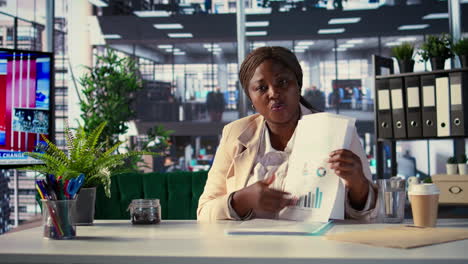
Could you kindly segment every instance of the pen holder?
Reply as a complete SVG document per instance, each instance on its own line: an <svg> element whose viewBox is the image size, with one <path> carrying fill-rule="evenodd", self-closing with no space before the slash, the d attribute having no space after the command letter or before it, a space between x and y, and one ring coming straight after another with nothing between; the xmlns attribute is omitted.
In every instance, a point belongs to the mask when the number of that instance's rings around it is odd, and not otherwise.
<svg viewBox="0 0 468 264"><path fill-rule="evenodd" d="M43 237L46 238L62 240L63 239L74 239L76 236L76 227L73 221L72 216L72 211L75 205L76 200L41 200L42 202L43 228L44 227L43 233Z"/></svg>

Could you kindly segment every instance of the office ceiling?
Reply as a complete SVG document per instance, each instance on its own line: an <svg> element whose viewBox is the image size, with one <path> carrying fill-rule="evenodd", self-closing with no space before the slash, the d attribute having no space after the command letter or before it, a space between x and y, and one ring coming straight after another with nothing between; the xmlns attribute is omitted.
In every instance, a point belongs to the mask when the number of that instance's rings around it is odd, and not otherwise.
<svg viewBox="0 0 468 264"><path fill-rule="evenodd" d="M447 13L447 2L424 1L429 3L417 5L401 6L383 6L377 9L371 10L341 11L321 9L316 9L309 11L295 11L258 15L247 15L247 21L269 21L269 26L263 27L247 28L247 31L268 31L266 36L246 37L250 44L248 48L252 48L254 42L260 42L269 45L279 45L293 48L294 43L304 40L311 40L315 43L309 47L308 52L332 52L336 38L338 45L352 39L364 39L361 43L355 45L349 50L363 50L378 47L378 35L383 47L389 42L395 41L404 36L417 36L417 41L422 41L424 35L448 32L449 28L448 18L436 19L423 19L427 14L442 13ZM158 53L167 60L171 60L172 55L156 46L164 44L171 44L187 54L184 59L177 55L175 61L181 61L190 58L206 58L211 57L211 53L202 44L215 43L219 45L223 57L229 59L235 59L237 50L236 41L236 14L194 14L192 15L175 15L168 17L149 17L145 18L134 15L116 16L102 16L98 17L101 28L104 35L115 34L121 35L121 39L106 39L106 43L112 45L137 45ZM356 17L361 18L359 23L330 25L329 20L333 18L349 18ZM156 29L153 24L177 23L182 25L183 29L170 30ZM463 14L468 14L468 3L461 4L462 32L468 31L468 19L463 19ZM427 28L415 30L397 30L401 25L427 24ZM345 32L338 34L318 34L319 29L330 29L333 28L344 28ZM191 33L194 38L169 38L167 33Z"/></svg>

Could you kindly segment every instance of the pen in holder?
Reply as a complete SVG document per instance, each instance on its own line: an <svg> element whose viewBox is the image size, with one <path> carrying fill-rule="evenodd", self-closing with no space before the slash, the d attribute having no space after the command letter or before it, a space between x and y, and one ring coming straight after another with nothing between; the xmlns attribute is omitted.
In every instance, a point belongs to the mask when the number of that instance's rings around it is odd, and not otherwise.
<svg viewBox="0 0 468 264"><path fill-rule="evenodd" d="M43 235L45 238L58 239L74 239L76 236L76 227L73 222L72 215L72 211L75 204L76 200L42 200L42 206L44 231Z"/></svg>

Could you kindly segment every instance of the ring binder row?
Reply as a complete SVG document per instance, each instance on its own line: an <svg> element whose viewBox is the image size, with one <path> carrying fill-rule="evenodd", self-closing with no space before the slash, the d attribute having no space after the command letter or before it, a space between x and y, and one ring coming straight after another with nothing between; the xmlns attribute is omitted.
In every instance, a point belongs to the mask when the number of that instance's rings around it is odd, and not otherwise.
<svg viewBox="0 0 468 264"><path fill-rule="evenodd" d="M468 71L464 70L458 71L428 74L401 76L379 78L375 80L377 100L377 119L378 125L377 134L378 138L387 139L424 138L459 136L468 136Z"/></svg>

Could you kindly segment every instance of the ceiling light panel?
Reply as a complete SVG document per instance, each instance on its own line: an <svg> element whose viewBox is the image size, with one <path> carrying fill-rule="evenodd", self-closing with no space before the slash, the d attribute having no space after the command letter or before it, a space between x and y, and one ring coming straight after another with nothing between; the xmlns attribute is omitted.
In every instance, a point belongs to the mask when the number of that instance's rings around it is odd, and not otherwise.
<svg viewBox="0 0 468 264"><path fill-rule="evenodd" d="M339 47L346 48L350 48L355 47L355 44L349 43L345 44L340 44Z"/></svg>
<svg viewBox="0 0 468 264"><path fill-rule="evenodd" d="M398 30L413 30L424 29L430 26L428 25L430 24L416 24L412 25L403 25L399 27L398 26Z"/></svg>
<svg viewBox="0 0 468 264"><path fill-rule="evenodd" d="M269 25L269 21L250 21L245 23L246 27L268 27Z"/></svg>
<svg viewBox="0 0 468 264"><path fill-rule="evenodd" d="M337 34L345 32L345 28L335 28L333 29L320 29L318 30L318 34Z"/></svg>
<svg viewBox="0 0 468 264"><path fill-rule="evenodd" d="M107 34L103 35L104 39L121 39L121 35L117 34Z"/></svg>
<svg viewBox="0 0 468 264"><path fill-rule="evenodd" d="M267 31L247 31L246 34L246 36L265 36L267 35Z"/></svg>
<svg viewBox="0 0 468 264"><path fill-rule="evenodd" d="M215 48L219 48L219 45L217 44L203 44L203 47L206 48L213 48L211 47Z"/></svg>
<svg viewBox="0 0 468 264"><path fill-rule="evenodd" d="M191 33L168 33L168 37L173 38L193 38L193 34Z"/></svg>
<svg viewBox="0 0 468 264"><path fill-rule="evenodd" d="M359 17L353 17L349 18L334 18L329 20L328 23L329 24L350 24L357 23L361 21L361 18Z"/></svg>
<svg viewBox="0 0 468 264"><path fill-rule="evenodd" d="M401 44L401 42L389 42L385 44L385 46L389 46L389 47L393 46L397 46Z"/></svg>
<svg viewBox="0 0 468 264"><path fill-rule="evenodd" d="M403 38L399 38L398 41L402 42L406 42L404 41L408 42L415 41L418 39L415 37L401 37Z"/></svg>
<svg viewBox="0 0 468 264"><path fill-rule="evenodd" d="M158 29L183 29L183 26L180 24L154 24L153 26Z"/></svg>
<svg viewBox="0 0 468 264"><path fill-rule="evenodd" d="M348 40L347 43L352 44L359 44L364 43L364 40L362 39L351 39L353 40Z"/></svg>
<svg viewBox="0 0 468 264"><path fill-rule="evenodd" d="M88 0L89 2L90 3L98 7L107 7L108 5L107 1L101 0Z"/></svg>
<svg viewBox="0 0 468 264"><path fill-rule="evenodd" d="M271 8L246 8L245 11L246 14L258 15L267 14L271 14Z"/></svg>
<svg viewBox="0 0 468 264"><path fill-rule="evenodd" d="M167 11L149 10L147 11L134 11L134 14L139 17L169 17L170 15L171 14Z"/></svg>
<svg viewBox="0 0 468 264"><path fill-rule="evenodd" d="M431 19L448 19L449 17L448 13L430 13L432 14L425 15L422 19L426 20Z"/></svg>
<svg viewBox="0 0 468 264"><path fill-rule="evenodd" d="M307 46L314 45L315 42L313 41L300 41L296 44L299 46Z"/></svg>
<svg viewBox="0 0 468 264"><path fill-rule="evenodd" d="M158 45L157 47L161 49L170 49L174 46L172 45Z"/></svg>
<svg viewBox="0 0 468 264"><path fill-rule="evenodd" d="M333 51L335 51L342 52L347 50L347 48L342 48L339 47L335 49L334 47L332 50Z"/></svg>

